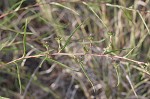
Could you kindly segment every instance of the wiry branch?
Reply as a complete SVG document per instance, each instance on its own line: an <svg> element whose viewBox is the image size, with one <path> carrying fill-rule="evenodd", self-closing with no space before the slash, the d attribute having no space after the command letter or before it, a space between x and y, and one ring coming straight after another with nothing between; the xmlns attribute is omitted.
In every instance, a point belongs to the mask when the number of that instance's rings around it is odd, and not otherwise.
<svg viewBox="0 0 150 99"><path fill-rule="evenodd" d="M55 56L60 55L65 56L63 55L68 56L78 56L87 55L101 57L106 57L116 60L122 61L126 61L134 63L138 65L144 65L147 63L139 61L138 61L124 57L119 56L115 55L116 56L105 54L93 54L85 53L87 54L83 53L55 53L51 54L48 55L52 56ZM9 62L5 64L1 64L0 67L11 64L18 61L25 59L32 58L36 58L41 57L46 55L44 54L40 54L38 55L28 56L19 58Z"/></svg>

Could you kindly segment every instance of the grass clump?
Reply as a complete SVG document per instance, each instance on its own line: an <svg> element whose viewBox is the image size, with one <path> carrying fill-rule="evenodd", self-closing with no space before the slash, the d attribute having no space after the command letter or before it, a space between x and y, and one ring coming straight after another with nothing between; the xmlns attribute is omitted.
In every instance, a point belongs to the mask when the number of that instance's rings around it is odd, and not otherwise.
<svg viewBox="0 0 150 99"><path fill-rule="evenodd" d="M19 99L26 99L30 98L43 99L93 99L93 98L98 99L122 98L129 99L149 99L150 97L149 83L150 69L150 49L149 45L150 39L149 25L150 19L149 5L150 5L148 0L142 1L120 1L122 0L92 1L85 2L77 1L56 1L54 2L46 0L11 0L6 0L0 3L1 10L0 21L0 75L1 73L0 82L0 96L5 97Z"/></svg>

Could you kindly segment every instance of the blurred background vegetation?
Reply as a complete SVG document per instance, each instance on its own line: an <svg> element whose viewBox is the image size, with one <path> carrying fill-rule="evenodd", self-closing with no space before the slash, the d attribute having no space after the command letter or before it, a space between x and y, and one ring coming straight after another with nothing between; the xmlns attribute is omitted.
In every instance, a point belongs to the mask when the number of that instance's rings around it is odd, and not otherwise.
<svg viewBox="0 0 150 99"><path fill-rule="evenodd" d="M6 97L12 99L150 99L150 29L150 4L149 0L74 0L18 0L1 0L0 5L0 95L0 99Z"/></svg>

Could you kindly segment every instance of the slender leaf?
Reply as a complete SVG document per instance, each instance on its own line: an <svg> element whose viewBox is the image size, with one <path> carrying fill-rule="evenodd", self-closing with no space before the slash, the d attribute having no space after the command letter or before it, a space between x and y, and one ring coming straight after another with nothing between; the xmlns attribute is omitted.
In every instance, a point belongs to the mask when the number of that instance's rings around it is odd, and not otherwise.
<svg viewBox="0 0 150 99"><path fill-rule="evenodd" d="M60 50L59 52L63 50L64 48L65 50L65 48L68 44L70 42L71 38L78 29L86 22L88 18L84 21L84 22L77 26L77 27L71 34L68 38L64 45Z"/></svg>
<svg viewBox="0 0 150 99"><path fill-rule="evenodd" d="M17 69L17 74L19 86L20 91L20 95L22 92L22 86L20 77L20 73L18 64L15 62L13 63L16 65Z"/></svg>

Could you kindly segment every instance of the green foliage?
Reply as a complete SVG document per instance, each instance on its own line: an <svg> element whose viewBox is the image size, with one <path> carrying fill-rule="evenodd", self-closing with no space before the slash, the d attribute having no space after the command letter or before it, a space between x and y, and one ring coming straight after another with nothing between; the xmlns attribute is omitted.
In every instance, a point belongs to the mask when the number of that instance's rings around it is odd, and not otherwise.
<svg viewBox="0 0 150 99"><path fill-rule="evenodd" d="M72 98L77 99L106 98L121 99L123 96L125 99L136 98L150 99L149 87L150 65L150 55L149 36L150 32L149 28L150 16L149 11L139 10L139 5L137 1L121 0L96 0L92 2L88 1L88 2L75 1L69 2L50 2L47 0L36 0L36 5L29 4L28 6L26 2L31 2L31 0L28 1L24 0L5 0L5 3L0 1L0 7L2 7L0 25L0 87L1 85L0 92L1 96L0 99L8 99L6 97L18 99L35 98L41 97L44 99L59 99L64 98L68 99ZM148 3L141 1L143 4L148 5Z"/></svg>

